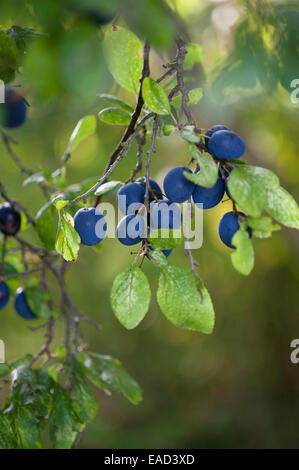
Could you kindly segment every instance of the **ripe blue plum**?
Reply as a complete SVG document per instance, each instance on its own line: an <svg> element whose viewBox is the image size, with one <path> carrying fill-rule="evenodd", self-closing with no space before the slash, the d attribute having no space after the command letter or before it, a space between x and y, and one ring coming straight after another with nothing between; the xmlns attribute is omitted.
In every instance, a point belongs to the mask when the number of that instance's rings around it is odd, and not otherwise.
<svg viewBox="0 0 299 470"><path fill-rule="evenodd" d="M12 88L6 86L5 93L5 102L3 106L3 110L2 123L4 127L11 128L16 128L20 126L25 123L26 117L26 113L27 107L26 102L23 96Z"/></svg>
<svg viewBox="0 0 299 470"><path fill-rule="evenodd" d="M145 190L143 185L137 182L133 182L135 183L130 183L126 184L119 189L117 193L116 200L118 206L121 211L125 214L135 214L138 210L139 206L144 203L144 198ZM132 203L135 206L130 207Z"/></svg>
<svg viewBox="0 0 299 470"><path fill-rule="evenodd" d="M16 292L14 301L14 305L15 309L19 316L23 317L22 318L27 320L36 319L37 317L30 308L27 302L25 291L22 287L19 287Z"/></svg>
<svg viewBox="0 0 299 470"><path fill-rule="evenodd" d="M231 248L236 248L232 244L232 239L234 235L240 228L239 219L240 218L246 219L247 218L245 214L241 212L236 213L232 211L225 214L220 221L218 231L219 229L219 235L221 239L224 244ZM252 236L252 230L248 226L247 231L251 239Z"/></svg>
<svg viewBox="0 0 299 470"><path fill-rule="evenodd" d="M215 184L212 188L207 188L200 186L196 186L193 195L193 199L195 204L202 203L203 205L203 209L209 209L217 205L222 199L224 194L225 188L225 183L219 176Z"/></svg>
<svg viewBox="0 0 299 470"><path fill-rule="evenodd" d="M242 138L233 132L229 130L220 130L213 133L211 138L209 139L208 148L213 155L217 158L221 160L230 159L235 159L239 158L244 154L245 150L245 144Z"/></svg>
<svg viewBox="0 0 299 470"><path fill-rule="evenodd" d="M79 209L75 215L74 220L74 227L81 239L81 243L85 245L92 246L96 245L102 241L106 234L107 226L103 214L98 210L94 208L88 209Z"/></svg>
<svg viewBox="0 0 299 470"><path fill-rule="evenodd" d="M164 181L164 191L169 201L173 202L182 203L188 200L191 196L193 192L195 187L194 183L190 181L184 176L184 172L188 172L191 173L190 169L183 167L175 167L166 174Z"/></svg>
<svg viewBox="0 0 299 470"><path fill-rule="evenodd" d="M231 129L226 126L222 125L215 125L209 129L205 134L207 137L211 137L214 132L221 130L229 130ZM210 140L209 138L205 138L205 144L207 148Z"/></svg>
<svg viewBox="0 0 299 470"><path fill-rule="evenodd" d="M149 186L150 184L149 191L149 200L150 202L154 200L161 199L163 198L162 190L161 189L157 182L154 179L150 178L149 179ZM145 177L141 177L136 180L136 182L141 183L144 188L144 193L145 195L146 187L145 189L146 183L146 179Z"/></svg>
<svg viewBox="0 0 299 470"><path fill-rule="evenodd" d="M0 310L4 308L7 304L9 300L10 296L10 291L8 285L4 282L0 282Z"/></svg>
<svg viewBox="0 0 299 470"><path fill-rule="evenodd" d="M116 231L118 240L123 244L129 246L134 245L140 242L144 239L146 235L146 231L143 217L139 215L135 216L134 214L129 214L123 218L122 218L118 224Z"/></svg>
<svg viewBox="0 0 299 470"><path fill-rule="evenodd" d="M168 200L163 200L156 202L152 202L150 205L150 226L151 230L156 229L180 229L182 222L182 213L180 207L176 204Z"/></svg>
<svg viewBox="0 0 299 470"><path fill-rule="evenodd" d="M21 224L21 217L19 213L8 203L4 203L0 205L0 230L3 234L8 235L15 235L19 232Z"/></svg>

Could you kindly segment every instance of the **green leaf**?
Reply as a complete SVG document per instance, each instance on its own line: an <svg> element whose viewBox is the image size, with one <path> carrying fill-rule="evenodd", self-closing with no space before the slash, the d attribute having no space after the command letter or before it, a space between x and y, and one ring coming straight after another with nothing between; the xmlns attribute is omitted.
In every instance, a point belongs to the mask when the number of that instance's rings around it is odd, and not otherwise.
<svg viewBox="0 0 299 470"><path fill-rule="evenodd" d="M166 257L161 250L156 249L151 252L151 257L154 259L152 260L154 265L155 266L159 268L160 268L164 266L167 266L168 262Z"/></svg>
<svg viewBox="0 0 299 470"><path fill-rule="evenodd" d="M193 67L195 63L197 63L201 62L202 58L202 48L200 45L192 43L188 43L190 44L186 44L187 55L186 55L184 63L184 69L187 70L191 70Z"/></svg>
<svg viewBox="0 0 299 470"><path fill-rule="evenodd" d="M113 107L109 107L111 108L106 108L102 110L98 113L100 120L106 123L114 125L127 125L130 123L131 119L131 114L121 109Z"/></svg>
<svg viewBox="0 0 299 470"><path fill-rule="evenodd" d="M73 131L69 140L65 154L67 155L76 149L80 142L81 142L88 137L94 133L96 129L96 117L93 115L87 115L79 120L74 130Z"/></svg>
<svg viewBox="0 0 299 470"><path fill-rule="evenodd" d="M50 298L49 294L41 288L37 287L26 287L26 299L30 308L39 318L46 319L50 318L53 315L47 304Z"/></svg>
<svg viewBox="0 0 299 470"><path fill-rule="evenodd" d="M60 211L69 204L69 200L67 200L63 199L63 195L60 194L53 199L52 203L58 211Z"/></svg>
<svg viewBox="0 0 299 470"><path fill-rule="evenodd" d="M4 413L0 410L0 449L19 449L20 447L17 441L15 433L11 423Z"/></svg>
<svg viewBox="0 0 299 470"><path fill-rule="evenodd" d="M9 363L10 368L13 369L17 368L20 366L29 365L33 357L31 354L26 354L25 356L13 362Z"/></svg>
<svg viewBox="0 0 299 470"><path fill-rule="evenodd" d="M142 321L148 310L151 294L149 283L145 275L137 265L133 265L127 270L118 274L113 283L110 295L110 299L113 312L123 326L128 329L134 328Z"/></svg>
<svg viewBox="0 0 299 470"><path fill-rule="evenodd" d="M34 370L30 367L27 365L21 365L12 370L11 375L11 383L13 387L17 385L19 383L25 382L33 386L34 385L36 384L36 375Z"/></svg>
<svg viewBox="0 0 299 470"><path fill-rule="evenodd" d="M176 126L170 125L164 125L162 129L162 130L164 136L168 136L172 135L173 131L174 133L175 127Z"/></svg>
<svg viewBox="0 0 299 470"><path fill-rule="evenodd" d="M182 138L187 141L193 143L199 143L201 139L201 136L195 132L195 126L191 125L190 125L183 127L180 132Z"/></svg>
<svg viewBox="0 0 299 470"><path fill-rule="evenodd" d="M142 73L143 60L139 54L142 48L140 40L130 31L120 26L115 27L110 27L105 35L104 42L104 50L109 69L117 83L132 93L137 93L140 85L139 80Z"/></svg>
<svg viewBox="0 0 299 470"><path fill-rule="evenodd" d="M176 108L174 109L179 109L181 107L182 103L182 96L180 95L178 95L173 98L172 98L170 102L172 107Z"/></svg>
<svg viewBox="0 0 299 470"><path fill-rule="evenodd" d="M67 427L59 428L61 427L52 426L50 429L50 436L53 444L53 448L56 449L71 449L76 440L78 433L74 431L73 431L71 427Z"/></svg>
<svg viewBox="0 0 299 470"><path fill-rule="evenodd" d="M88 354L84 354L84 365L88 371L87 376L88 380L100 389L104 390L108 393L108 388L106 383L100 378L100 373L97 367L96 366L95 361L91 359L91 358Z"/></svg>
<svg viewBox="0 0 299 470"><path fill-rule="evenodd" d="M0 79L7 83L13 81L18 64L19 52L17 48L16 44L12 37L11 37L3 31L0 31Z"/></svg>
<svg viewBox="0 0 299 470"><path fill-rule="evenodd" d="M142 93L144 101L147 107L153 112L160 115L167 115L171 113L170 105L169 100L166 93L160 84L156 83L156 81L148 77L144 79L142 89Z"/></svg>
<svg viewBox="0 0 299 470"><path fill-rule="evenodd" d="M228 189L233 200L246 212L253 217L259 217L267 201L267 191L270 190L275 192L279 187L279 179L274 173L269 170L259 167L245 165L241 167L235 167L232 171L228 179Z"/></svg>
<svg viewBox="0 0 299 470"><path fill-rule="evenodd" d="M148 237L148 239L153 249L162 250L166 250L175 248L179 246L182 242L182 235L180 229L152 229Z"/></svg>
<svg viewBox="0 0 299 470"><path fill-rule="evenodd" d="M247 231L240 229L233 235L232 244L236 249L231 255L232 264L237 271L246 276L250 274L254 266L254 251L253 247L252 242Z"/></svg>
<svg viewBox="0 0 299 470"><path fill-rule="evenodd" d="M116 193L118 189L122 186L123 183L120 181L110 181L108 182L103 184L96 190L95 195L97 196L101 196L105 195L106 196L110 196Z"/></svg>
<svg viewBox="0 0 299 470"><path fill-rule="evenodd" d="M59 219L58 231L57 234L55 248L57 252L61 254L66 261L75 261L78 255L80 244L80 237L74 228L74 224L73 219L70 214L66 213L61 213Z"/></svg>
<svg viewBox="0 0 299 470"><path fill-rule="evenodd" d="M6 364L4 363L0 363L0 378L2 378L8 376L10 373L10 367Z"/></svg>
<svg viewBox="0 0 299 470"><path fill-rule="evenodd" d="M114 106L112 107L117 107L129 113L133 113L134 111L133 107L128 104L121 99L112 95L103 93L98 95L98 96L108 104Z"/></svg>
<svg viewBox="0 0 299 470"><path fill-rule="evenodd" d="M195 88L191 90L190 90L188 94L189 102L188 100L187 106L196 104L200 101L203 96L203 89L201 88Z"/></svg>
<svg viewBox="0 0 299 470"><path fill-rule="evenodd" d="M200 287L203 298L203 300L197 288L196 280L192 272L184 268L172 266L169 266L162 269L157 295L157 300L162 312L173 324L179 327L197 331L207 334L212 333L214 325L214 311L212 302L209 294L200 279Z"/></svg>
<svg viewBox="0 0 299 470"><path fill-rule="evenodd" d="M36 229L39 237L46 249L50 251L54 250L55 246L55 229L53 219L53 209L52 202L48 202L39 210L35 217L36 223Z"/></svg>
<svg viewBox="0 0 299 470"><path fill-rule="evenodd" d="M30 41L35 39L41 36L43 33L40 32L31 28L26 27L17 25L12 25L6 32L7 34L13 38L20 52L24 52L26 49L27 45Z"/></svg>
<svg viewBox="0 0 299 470"><path fill-rule="evenodd" d="M125 371L121 363L117 360L111 357L98 354L90 353L89 356L95 367L99 370L101 370L100 378L107 386L113 390L121 393L132 403L136 405L142 400L142 392L139 386L135 380Z"/></svg>
<svg viewBox="0 0 299 470"><path fill-rule="evenodd" d="M271 230L272 225L272 219L268 216L261 216L257 218L254 218L250 216L247 217L247 222L248 224L251 228L256 230L267 231Z"/></svg>
<svg viewBox="0 0 299 470"><path fill-rule="evenodd" d="M98 402L97 398L91 389L84 383L73 378L72 385L72 391L75 397L73 401L73 408L79 417L80 422L86 423L87 422L91 422L96 416L98 412Z"/></svg>
<svg viewBox="0 0 299 470"><path fill-rule="evenodd" d="M38 426L38 419L34 415L28 408L24 407L18 407L16 415L14 418L14 426L20 440L22 444L22 449L37 449L41 448L40 438Z"/></svg>
<svg viewBox="0 0 299 470"><path fill-rule="evenodd" d="M199 166L200 168L200 172L194 174L192 173L184 172L184 176L195 184L203 187L210 188L215 185L218 178L218 165L211 157L204 154L199 151L199 150L194 144L188 143L188 148L189 152Z"/></svg>
<svg viewBox="0 0 299 470"><path fill-rule="evenodd" d="M262 239L264 238L268 238L272 236L272 232L275 231L281 230L281 226L277 224L273 224L272 220L270 217L266 216L262 216L258 218L253 218L249 216L248 215L247 220L248 225L252 228L252 233L253 237Z"/></svg>
<svg viewBox="0 0 299 470"><path fill-rule="evenodd" d="M290 193L287 192L284 188L280 187L274 188L268 188L265 206L265 210L276 220L280 223L286 226L299 229L299 208L295 200Z"/></svg>
<svg viewBox="0 0 299 470"><path fill-rule="evenodd" d="M72 402L69 396L64 388L59 384L55 383L54 387L53 396L53 400L52 409L50 415L50 419L53 424L58 427L63 428L69 429L73 429L75 424L78 423L78 419L72 407Z"/></svg>

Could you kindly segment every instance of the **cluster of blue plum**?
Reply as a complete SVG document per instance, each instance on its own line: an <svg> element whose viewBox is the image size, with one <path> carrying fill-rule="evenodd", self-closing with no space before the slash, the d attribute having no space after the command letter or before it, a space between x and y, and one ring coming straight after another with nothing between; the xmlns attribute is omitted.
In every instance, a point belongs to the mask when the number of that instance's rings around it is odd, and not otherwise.
<svg viewBox="0 0 299 470"><path fill-rule="evenodd" d="M24 97L13 88L11 87L5 87L5 102L1 106L0 113L0 124L8 128L15 128L19 127L24 124L26 119L27 109L27 103Z"/></svg>
<svg viewBox="0 0 299 470"><path fill-rule="evenodd" d="M180 229L182 222L181 208L177 205L193 199L195 205L199 205L205 210L216 206L222 199L225 192L230 196L227 186L227 179L233 169L227 160L240 158L246 149L242 138L225 126L217 125L206 131L205 143L206 149L220 162L218 178L213 188L206 188L195 184L185 177L184 172L192 173L190 169L182 166L173 168L166 174L163 184L163 191L154 179L149 178L149 187L148 194L149 212L146 217L140 209L144 207L146 192L146 179L143 177L122 186L118 191L116 198L117 205L124 216L118 224L116 234L119 241L126 246L132 246L140 243L144 244L148 234L155 229ZM98 210L92 208L88 209L80 209L76 214L74 220L74 226L79 235L83 244L91 246L99 243L104 238L106 231L106 225L104 217ZM247 219L245 214L234 210L225 214L219 224L219 236L223 243L233 249L232 238L240 227L240 222ZM164 255L169 256L172 250L165 250ZM97 224L101 224L101 231L95 229ZM164 211L165 206L171 209ZM249 227L248 232L251 237L251 231ZM151 249L150 243L146 245Z"/></svg>
<svg viewBox="0 0 299 470"><path fill-rule="evenodd" d="M178 211L170 212L164 219L162 205L179 204L192 199L196 205L200 205L205 210L216 206L222 199L225 192L230 196L226 183L228 177L233 168L226 162L225 166L220 165L219 176L213 188L206 188L195 184L185 177L184 172L192 173L190 169L182 166L173 168L166 174L163 185L164 193L156 182L150 178L149 185L149 193L150 213L148 217L148 232L152 229L167 228L171 229L180 228L182 220L180 210L177 205ZM144 218L138 214L138 206L144 204L145 192L145 179L141 178L135 182L126 184L119 190L116 198L118 207L126 215L119 223L117 229L117 236L120 242L126 245L133 245L142 241L144 237L140 233L147 233L144 224ZM236 159L241 157L246 149L242 138L225 126L217 125L206 131L205 144L208 151L218 160ZM240 221L245 220L247 216L241 212L231 211L224 215L219 224L219 235L223 243L233 249L232 238L240 226ZM249 236L252 232L248 228ZM168 250L168 256L172 250ZM165 194L166 199L162 199ZM139 232L138 236L134 235Z"/></svg>
<svg viewBox="0 0 299 470"><path fill-rule="evenodd" d="M14 236L19 232L21 224L21 217L19 213L8 203L4 203L0 205L0 231L6 236ZM21 287L19 287L16 292L14 300L14 306L16 311L22 318L27 319L33 319L37 318L30 308L27 302L25 290ZM9 287L6 282L0 282L0 311L8 304L10 297L10 291Z"/></svg>
<svg viewBox="0 0 299 470"><path fill-rule="evenodd" d="M242 138L225 125L214 125L205 133L205 144L206 150L212 154L214 158L220 160L220 165L219 176L215 185L211 188L204 188L197 186L193 194L193 199L195 203L203 203L203 209L208 209L217 205L222 199L225 192L230 199L231 197L227 187L227 179L234 168L224 161L238 159L245 153L245 144ZM235 248L232 244L232 239L234 235L240 228L240 221L246 220L246 216L243 212L238 212L234 210L225 214L220 221L218 230L220 238L224 244L231 248ZM246 230L251 238L252 231L250 227ZM224 162L226 166L221 166Z"/></svg>

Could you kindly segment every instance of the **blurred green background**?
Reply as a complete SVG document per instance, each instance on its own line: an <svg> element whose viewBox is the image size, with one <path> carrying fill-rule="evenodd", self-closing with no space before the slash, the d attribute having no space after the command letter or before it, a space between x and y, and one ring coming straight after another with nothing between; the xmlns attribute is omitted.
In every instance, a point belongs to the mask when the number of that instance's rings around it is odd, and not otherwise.
<svg viewBox="0 0 299 470"><path fill-rule="evenodd" d="M109 293L114 277L130 263L130 250L114 240L105 240L100 255L85 246L81 248L78 262L68 271L67 282L74 301L85 312L104 326L100 332L84 325L83 332L91 350L118 357L144 390L144 402L135 407L116 394L110 397L98 392L100 407L98 418L86 429L81 448L298 448L299 390L299 366L290 362L290 340L299 337L299 275L298 266L299 236L294 230L284 229L265 240L255 240L256 264L251 277L243 277L231 267L230 250L219 241L217 227L222 214L232 208L229 200L204 213L204 244L195 254L200 272L213 298L216 314L215 332L210 336L181 330L171 325L162 315L155 300L158 273L148 262L145 267L151 283L153 294L149 313L137 329L127 332L113 316L109 301ZM208 127L219 123L227 125L242 136L246 143L246 160L251 164L267 167L278 174L282 184L299 201L298 128L298 105L290 101L290 78L299 78L298 61L298 3L178 0L167 2L185 23L190 40L202 46L202 63L194 72L193 81L204 89L204 99L192 109L199 127ZM56 3L45 1L38 6L33 0L24 5L13 1L1 11L0 22L5 30L15 23L46 31L46 36L32 43L25 57L25 66L15 78L15 83L23 85L30 103L29 118L24 127L10 133L19 143L16 150L26 165L37 170L45 165L53 171L58 167L72 129L82 116L100 111L102 104L96 93L117 93L134 105L134 96L117 88L105 67L98 44L103 33L88 23L76 23L64 13L64 28L50 19L62 14ZM98 123L97 135L80 144L68 164L67 183L71 184L101 175L109 155L121 137L123 128ZM152 18L161 20L160 28L153 40L159 49L151 58L152 75L158 77L171 52L172 22L164 23L154 1L135 2L131 19L123 1L123 13L116 21L139 32L144 21L144 35L153 34ZM43 341L43 332L30 332L26 323L15 314L11 305L1 313L0 336L6 343L6 360L11 361L27 353L35 353ZM11 197L18 198L34 215L43 203L39 189L33 185L22 188L22 177L1 143L1 177ZM172 166L187 164L189 158L183 141L174 134L160 140L152 160L151 175L161 183L164 175ZM136 161L136 147L115 171L113 179L126 180ZM188 261L181 246L171 256L171 263L188 267ZM63 325L57 324L58 345ZM28 230L23 235L39 243ZM83 62L84 50L93 51ZM8 390L2 389L0 394L1 402ZM82 45L81 36L87 43L87 50ZM39 15L31 14L35 7Z"/></svg>

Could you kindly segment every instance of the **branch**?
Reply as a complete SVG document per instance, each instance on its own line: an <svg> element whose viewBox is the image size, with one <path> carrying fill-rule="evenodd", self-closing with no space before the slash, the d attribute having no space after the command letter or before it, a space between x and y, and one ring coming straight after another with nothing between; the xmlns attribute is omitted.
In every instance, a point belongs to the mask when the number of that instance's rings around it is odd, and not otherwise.
<svg viewBox="0 0 299 470"><path fill-rule="evenodd" d="M22 272L13 273L5 275L4 274L0 276L0 282L2 282L6 280L15 278L29 275L35 272L36 272L40 271L44 269L44 266L42 265L35 268L29 269L31 270L26 270Z"/></svg>
<svg viewBox="0 0 299 470"><path fill-rule="evenodd" d="M105 173L114 162L120 153L122 149L122 144L124 144L134 132L135 126L140 116L144 103L142 95L142 87L144 79L150 75L149 60L150 47L147 42L144 44L143 59L143 65L142 74L140 80L140 84L137 103L134 113L132 115L131 120L119 144L115 150L110 157L104 171Z"/></svg>
<svg viewBox="0 0 299 470"><path fill-rule="evenodd" d="M122 159L126 156L129 151L131 146L139 133L141 129L147 120L155 116L155 113L149 113L141 120L137 126L135 131L124 145L123 143L118 158L114 162L94 186L84 193L80 195L68 203L66 207L70 207L78 202L83 199L86 199L89 195L97 190L107 179L118 165Z"/></svg>
<svg viewBox="0 0 299 470"><path fill-rule="evenodd" d="M27 210L22 204L15 200L10 199L7 194L5 189L2 183L0 181L0 192L2 196L6 201L10 203L11 206L14 206L19 208L25 215L28 222L35 227L36 225L35 221L34 220L29 214Z"/></svg>
<svg viewBox="0 0 299 470"><path fill-rule="evenodd" d="M189 100L188 93L185 87L184 78L184 73L183 66L185 58L187 52L184 41L178 37L177 42L178 52L175 65L174 66L176 70L177 78L177 83L178 89L181 93L182 97L182 108L184 112L189 124L195 125L195 122L189 109L187 104Z"/></svg>
<svg viewBox="0 0 299 470"><path fill-rule="evenodd" d="M50 349L49 349L53 339L53 333L55 321L53 317L52 316L49 320L48 324L48 328L46 336L47 340L36 355L33 357L29 365L30 365L31 368L32 366L43 354L47 354L47 355L49 359L51 358L51 354Z"/></svg>
<svg viewBox="0 0 299 470"><path fill-rule="evenodd" d="M22 174L25 174L29 176L33 175L35 172L30 169L29 168L24 166L21 160L16 154L12 148L11 143L15 144L15 145L19 143L16 141L7 134L2 130L1 129L2 139L8 153L16 164L20 170ZM48 190L51 191L57 191L57 189L49 184L45 182L40 182L38 184L43 192L46 199L48 199Z"/></svg>

